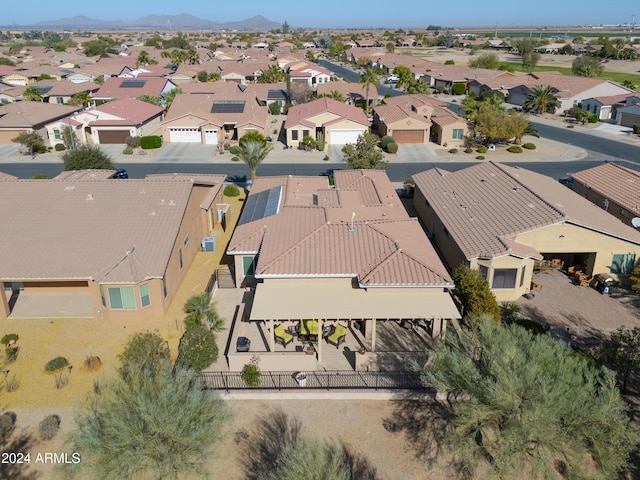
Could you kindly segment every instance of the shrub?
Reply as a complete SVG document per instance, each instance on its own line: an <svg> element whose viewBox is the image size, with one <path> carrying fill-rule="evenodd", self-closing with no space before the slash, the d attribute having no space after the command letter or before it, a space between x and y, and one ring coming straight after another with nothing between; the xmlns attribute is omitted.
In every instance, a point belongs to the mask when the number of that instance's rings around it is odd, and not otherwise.
<svg viewBox="0 0 640 480"><path fill-rule="evenodd" d="M6 334L0 339L0 343L3 345L7 345L11 342L17 342L19 339L19 335L14 333L9 333L11 334Z"/></svg>
<svg viewBox="0 0 640 480"><path fill-rule="evenodd" d="M515 318L514 323L537 335L538 334L544 334L548 331L541 325L535 321L523 318Z"/></svg>
<svg viewBox="0 0 640 480"><path fill-rule="evenodd" d="M229 151L231 148L231 144L229 143L224 143L223 148L225 151Z"/></svg>
<svg viewBox="0 0 640 480"><path fill-rule="evenodd" d="M15 346L13 347L9 347L9 346L5 348L6 362L9 363L15 361L17 358L19 347Z"/></svg>
<svg viewBox="0 0 640 480"><path fill-rule="evenodd" d="M82 370L85 371L89 372L96 371L101 368L102 364L100 357L96 356L87 356L84 362L83 363Z"/></svg>
<svg viewBox="0 0 640 480"><path fill-rule="evenodd" d="M600 120L599 119L598 115L594 113L594 114L589 115L588 120L589 123L596 123Z"/></svg>
<svg viewBox="0 0 640 480"><path fill-rule="evenodd" d="M57 151L64 151L66 149L64 144L58 143L60 144L56 144L54 148Z"/></svg>
<svg viewBox="0 0 640 480"><path fill-rule="evenodd" d="M317 148L317 143L315 139L313 137L309 136L305 136L300 143L300 148L304 150L309 151Z"/></svg>
<svg viewBox="0 0 640 480"><path fill-rule="evenodd" d="M381 140L380 139L380 144L383 149L386 149L386 146L391 143L395 143L395 140L390 136L383 136Z"/></svg>
<svg viewBox="0 0 640 480"><path fill-rule="evenodd" d="M568 125L567 124L567 128L573 129L574 127L574 125L572 124Z"/></svg>
<svg viewBox="0 0 640 480"><path fill-rule="evenodd" d="M202 326L196 326L185 331L179 343L177 364L183 367L199 372L208 367L218 359L218 348L215 334L206 327Z"/></svg>
<svg viewBox="0 0 640 480"><path fill-rule="evenodd" d="M458 149L457 148L453 148L448 151L448 152L452 154L456 154L458 153Z"/></svg>
<svg viewBox="0 0 640 480"><path fill-rule="evenodd" d="M479 155L475 157L478 160L484 160L485 158L484 156L480 155Z"/></svg>
<svg viewBox="0 0 640 480"><path fill-rule="evenodd" d="M280 105L276 102L272 103L268 107L270 114L275 115L277 115L281 113L281 109Z"/></svg>
<svg viewBox="0 0 640 480"><path fill-rule="evenodd" d="M261 372L259 366L259 358L254 356L249 363L244 366L241 375L247 386L252 387L258 386L260 384Z"/></svg>
<svg viewBox="0 0 640 480"><path fill-rule="evenodd" d="M240 196L240 191L238 187L234 184L230 184L226 186L225 187L223 192L225 196L230 197Z"/></svg>
<svg viewBox="0 0 640 480"><path fill-rule="evenodd" d="M50 175L42 174L37 174L33 176L30 178L35 179L51 179L52 177L48 176Z"/></svg>
<svg viewBox="0 0 640 480"><path fill-rule="evenodd" d="M46 363L45 367L45 371L52 373L67 367L69 363L67 359L63 357L57 357Z"/></svg>
<svg viewBox="0 0 640 480"><path fill-rule="evenodd" d="M327 155L326 154L323 158L323 161L329 161L330 159L331 158Z"/></svg>
<svg viewBox="0 0 640 480"><path fill-rule="evenodd" d="M14 429L17 416L14 412L4 412L0 417L0 438L5 439L11 434Z"/></svg>
<svg viewBox="0 0 640 480"><path fill-rule="evenodd" d="M449 59L444 62L445 65L453 65L455 64L454 60L450 59Z"/></svg>
<svg viewBox="0 0 640 480"><path fill-rule="evenodd" d="M134 148L140 147L140 137L138 136L128 136L125 141L127 146Z"/></svg>
<svg viewBox="0 0 640 480"><path fill-rule="evenodd" d="M49 440L54 438L57 434L59 430L61 421L60 416L53 414L45 417L39 425L39 430L42 440Z"/></svg>
<svg viewBox="0 0 640 480"><path fill-rule="evenodd" d="M522 147L515 145L513 145L506 149L511 153L522 153L523 151Z"/></svg>
<svg viewBox="0 0 640 480"><path fill-rule="evenodd" d="M391 154L396 154L398 150L398 144L394 143L388 143L386 147L386 151Z"/></svg>
<svg viewBox="0 0 640 480"><path fill-rule="evenodd" d="M153 135L155 136L146 136L140 137L140 147L144 149L156 149L162 147L162 137Z"/></svg>
<svg viewBox="0 0 640 480"><path fill-rule="evenodd" d="M454 95L463 95L466 91L466 86L464 83L458 82L459 83L454 83L451 88L451 93Z"/></svg>
<svg viewBox="0 0 640 480"><path fill-rule="evenodd" d="M477 152L481 154L487 153L488 150L487 147L483 146L479 146L477 149Z"/></svg>
<svg viewBox="0 0 640 480"><path fill-rule="evenodd" d="M634 124L632 128L633 128L633 133L636 134L640 134L640 124Z"/></svg>
<svg viewBox="0 0 640 480"><path fill-rule="evenodd" d="M473 149L469 147L465 149L464 152L468 154L469 154L473 153Z"/></svg>
<svg viewBox="0 0 640 480"><path fill-rule="evenodd" d="M522 145L523 148L529 150L534 150L536 149L536 145L533 143L526 143Z"/></svg>
<svg viewBox="0 0 640 480"><path fill-rule="evenodd" d="M133 150L130 146L128 146L124 148L122 153L126 155L132 155L134 151Z"/></svg>

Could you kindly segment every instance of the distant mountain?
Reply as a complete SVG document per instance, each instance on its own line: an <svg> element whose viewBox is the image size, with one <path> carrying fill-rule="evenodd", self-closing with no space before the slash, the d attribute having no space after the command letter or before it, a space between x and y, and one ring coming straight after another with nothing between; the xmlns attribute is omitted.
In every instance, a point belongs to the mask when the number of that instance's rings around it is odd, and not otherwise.
<svg viewBox="0 0 640 480"><path fill-rule="evenodd" d="M280 28L282 24L271 21L260 15L245 20L230 22L218 22L201 19L185 13L177 15L150 15L132 21L112 20L114 21L94 19L83 16L75 16L71 18L39 22L29 25L21 26L25 28L44 29L65 29L72 30L83 29L96 30L123 29L192 30L232 30L255 31L267 31Z"/></svg>

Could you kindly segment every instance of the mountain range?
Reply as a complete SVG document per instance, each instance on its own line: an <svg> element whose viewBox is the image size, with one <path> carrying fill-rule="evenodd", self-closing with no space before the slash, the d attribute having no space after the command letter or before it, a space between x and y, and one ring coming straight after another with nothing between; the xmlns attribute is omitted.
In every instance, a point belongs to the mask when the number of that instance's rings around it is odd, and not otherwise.
<svg viewBox="0 0 640 480"><path fill-rule="evenodd" d="M229 30L252 31L267 31L277 29L281 27L280 23L270 21L262 16L258 15L245 20L228 22L219 22L201 19L185 13L177 15L151 15L130 21L93 19L82 15L56 20L38 22L30 25L24 25L23 28L46 29L59 29L76 30L80 29L99 30L129 30L133 29L178 30Z"/></svg>

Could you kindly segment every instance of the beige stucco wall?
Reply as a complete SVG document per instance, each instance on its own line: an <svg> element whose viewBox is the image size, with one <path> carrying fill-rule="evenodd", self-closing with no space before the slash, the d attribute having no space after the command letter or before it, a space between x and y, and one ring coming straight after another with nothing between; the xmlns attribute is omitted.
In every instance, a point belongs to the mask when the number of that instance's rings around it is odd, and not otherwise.
<svg viewBox="0 0 640 480"><path fill-rule="evenodd" d="M569 224L558 224L522 234L515 237L515 241L528 245L543 253L595 253L593 267L587 266L587 273L591 274L608 273L614 254L635 254L637 263L640 259L640 246L623 240L577 226ZM616 278L616 275L611 275Z"/></svg>
<svg viewBox="0 0 640 480"><path fill-rule="evenodd" d="M531 282L533 273L534 260L530 258L522 258L509 255L488 259L473 259L468 263L471 268L478 269L482 266L487 268L487 278L490 288L493 284L495 269L517 269L515 287L513 288L491 288L492 291L498 302L507 301L514 301L526 293L530 291Z"/></svg>
<svg viewBox="0 0 640 480"><path fill-rule="evenodd" d="M308 355L304 352L257 352L253 351L247 352L234 352L228 353L229 371L236 372L242 371L243 367L250 362L253 357L259 358L259 366L262 371L315 371L317 367L317 359L316 355ZM250 346L253 350L254 345ZM233 348L235 351L235 344Z"/></svg>
<svg viewBox="0 0 640 480"><path fill-rule="evenodd" d="M631 220L637 215L629 211L617 203L607 198L603 195L587 187L580 182L576 180L572 188L575 192L579 194L617 218L627 225L631 226ZM605 200L607 200L608 204L605 209ZM626 211L626 215L622 213Z"/></svg>
<svg viewBox="0 0 640 480"><path fill-rule="evenodd" d="M434 133L436 143L443 146L446 144L447 147L460 146L464 143L464 138L468 133L468 128L466 122L458 122L442 126L438 124L436 119L433 120L432 130ZM459 139L453 139L453 129L463 129L463 138Z"/></svg>

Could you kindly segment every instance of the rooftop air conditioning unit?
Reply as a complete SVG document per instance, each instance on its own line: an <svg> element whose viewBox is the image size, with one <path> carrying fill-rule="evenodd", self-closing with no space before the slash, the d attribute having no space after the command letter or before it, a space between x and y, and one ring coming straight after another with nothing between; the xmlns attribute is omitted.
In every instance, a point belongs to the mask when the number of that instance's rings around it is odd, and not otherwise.
<svg viewBox="0 0 640 480"><path fill-rule="evenodd" d="M207 252L214 252L215 250L216 245L215 238L213 237L204 237L201 244L202 248L202 251Z"/></svg>

